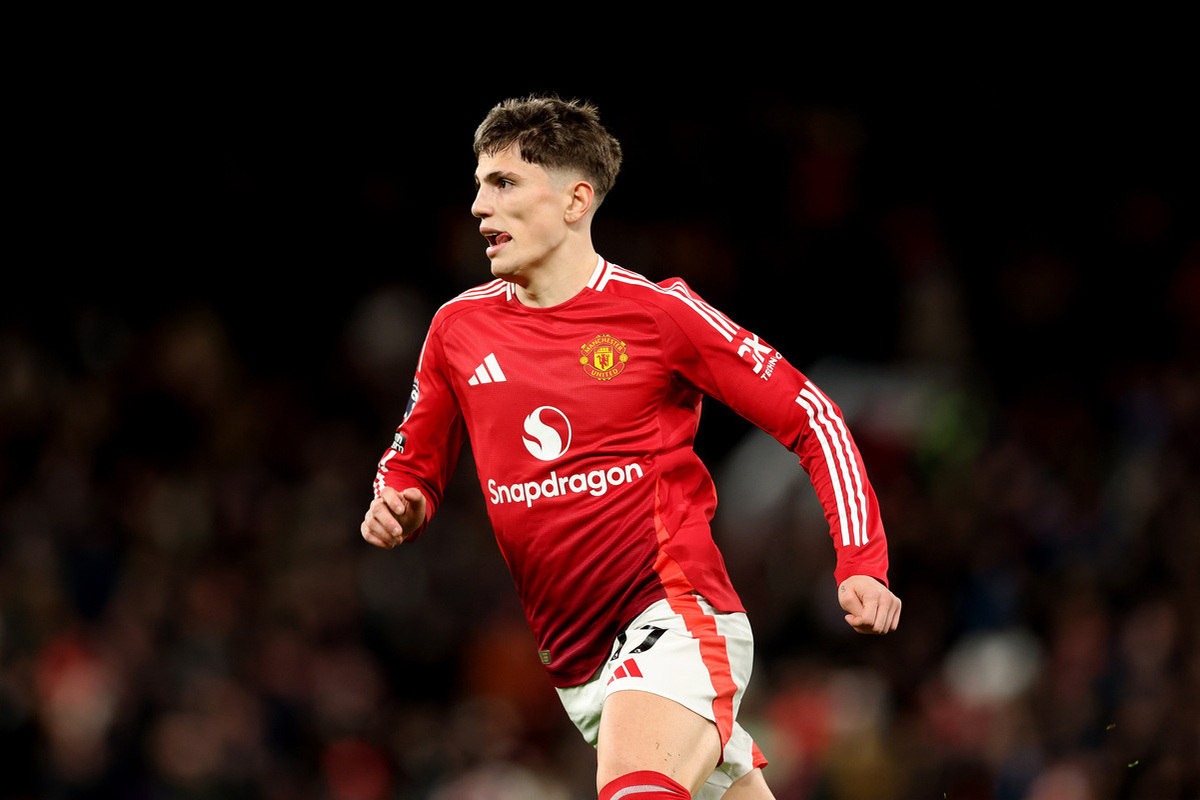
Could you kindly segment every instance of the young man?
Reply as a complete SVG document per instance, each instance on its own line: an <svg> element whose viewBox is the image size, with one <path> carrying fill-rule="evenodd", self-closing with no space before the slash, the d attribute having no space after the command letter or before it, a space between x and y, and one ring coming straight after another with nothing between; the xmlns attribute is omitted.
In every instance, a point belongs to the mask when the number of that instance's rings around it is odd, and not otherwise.
<svg viewBox="0 0 1200 800"><path fill-rule="evenodd" d="M379 465L372 502L360 529L367 542L388 549L418 536L435 516L463 440L469 434L492 526L514 578L545 667L572 720L597 750L599 798L770 798L761 770L767 761L735 718L752 667L751 628L709 531L717 499L711 478L692 449L704 393L724 402L796 453L826 511L838 558L835 575L847 622L860 632L882 634L897 628L901 603L886 585L887 551L876 499L858 452L836 406L773 348L702 300L681 279L656 283L601 258L592 247L591 220L619 170L622 152L591 105L546 97L506 101L493 108L476 132L476 215L495 279L453 299L436 312L420 356L407 411Z"/></svg>

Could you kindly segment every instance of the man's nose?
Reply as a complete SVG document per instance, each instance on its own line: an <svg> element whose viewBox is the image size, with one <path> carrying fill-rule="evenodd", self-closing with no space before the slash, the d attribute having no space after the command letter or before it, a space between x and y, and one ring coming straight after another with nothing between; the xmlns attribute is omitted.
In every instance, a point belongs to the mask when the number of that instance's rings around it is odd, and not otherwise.
<svg viewBox="0 0 1200 800"><path fill-rule="evenodd" d="M471 207L471 212L474 217L483 218L490 215L490 204L487 203L483 195L482 187L477 193Z"/></svg>

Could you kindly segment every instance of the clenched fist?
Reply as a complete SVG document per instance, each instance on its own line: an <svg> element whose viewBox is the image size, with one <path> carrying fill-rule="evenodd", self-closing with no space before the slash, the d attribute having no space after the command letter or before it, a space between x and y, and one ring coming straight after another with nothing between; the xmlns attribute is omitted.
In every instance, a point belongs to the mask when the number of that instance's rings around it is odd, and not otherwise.
<svg viewBox="0 0 1200 800"><path fill-rule="evenodd" d="M368 542L378 547L392 549L420 528L426 518L426 498L417 488L410 488L400 492L389 487L384 487L380 497L373 500L360 527L363 538Z"/></svg>

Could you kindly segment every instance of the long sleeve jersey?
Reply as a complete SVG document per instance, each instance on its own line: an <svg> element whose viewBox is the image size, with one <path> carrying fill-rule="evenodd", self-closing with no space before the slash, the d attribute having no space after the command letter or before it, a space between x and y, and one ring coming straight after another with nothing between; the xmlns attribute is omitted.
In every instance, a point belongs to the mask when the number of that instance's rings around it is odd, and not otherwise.
<svg viewBox="0 0 1200 800"><path fill-rule="evenodd" d="M703 394L717 399L771 435L797 455L823 507L837 554L835 580L862 573L886 582L887 548L877 503L858 450L837 406L774 348L705 302L680 279L658 283L601 259L584 290L561 305L542 309L521 304L511 283L499 279L463 293L437 310L423 346L407 410L391 445L379 463L374 491L418 487L427 498L426 526L434 518L465 437L469 437L491 523L521 599L543 663L555 686L572 686L591 678L619 630L654 600L696 591L721 611L743 611L709 528L718 501L712 478L693 449Z"/></svg>

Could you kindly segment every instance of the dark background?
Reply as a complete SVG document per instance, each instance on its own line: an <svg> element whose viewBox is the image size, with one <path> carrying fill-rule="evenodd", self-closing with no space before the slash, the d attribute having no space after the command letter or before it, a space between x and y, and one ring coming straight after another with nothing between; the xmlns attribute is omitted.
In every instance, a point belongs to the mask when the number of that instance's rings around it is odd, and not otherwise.
<svg viewBox="0 0 1200 800"><path fill-rule="evenodd" d="M549 90L595 101L626 152L623 172L594 225L601 255L657 280L677 275L806 370L846 411L878 491L891 544L893 586L906 603L900 632L885 639L857 637L843 625L832 594L833 553L800 470L721 406L708 405L700 444L723 498L715 531L756 628L760 657L742 718L773 761L767 775L778 798L1168 798L1200 793L1200 637L1194 576L1200 568L1200 221L1191 68L1152 42L1080 53L1053 47L1036 61L1021 47L911 59L874 52L716 63L698 58L590 70L506 69L502 47L473 46L457 74L407 54L360 67L317 50L233 63L218 53L165 61L122 52L75 61L51 82L19 84L12 230L0 331L0 797L586 798L595 765L547 685L486 522L468 451L436 528L412 547L386 553L364 545L357 532L376 462L400 417L426 324L439 303L490 276L473 218L471 133L502 97Z"/></svg>

